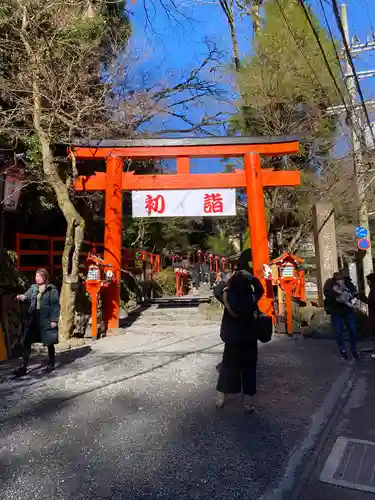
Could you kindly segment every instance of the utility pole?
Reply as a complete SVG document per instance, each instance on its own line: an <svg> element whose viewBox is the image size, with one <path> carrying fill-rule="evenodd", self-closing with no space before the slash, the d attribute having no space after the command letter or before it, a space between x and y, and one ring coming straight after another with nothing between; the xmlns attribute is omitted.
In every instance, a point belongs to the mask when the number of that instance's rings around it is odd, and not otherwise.
<svg viewBox="0 0 375 500"><path fill-rule="evenodd" d="M368 292L368 286L365 277L373 271L373 266L371 244L371 238L369 224L368 210L366 198L365 171L363 157L364 138L363 127L360 113L356 102L357 90L354 77L351 66L348 59L348 55L344 49L345 74L349 98L349 105L348 107L353 151L354 167L354 173L356 181L357 192L359 207L359 212L358 217L359 225L365 227L368 231L368 238L370 242L370 246L364 255L362 262L363 279L366 293ZM346 4L341 4L341 19L347 43L352 53L356 53L371 50L375 50L375 43L359 44L353 45L350 43L348 22L347 9ZM374 72L366 72L362 77L369 77L374 75ZM361 78L360 73L357 77Z"/></svg>

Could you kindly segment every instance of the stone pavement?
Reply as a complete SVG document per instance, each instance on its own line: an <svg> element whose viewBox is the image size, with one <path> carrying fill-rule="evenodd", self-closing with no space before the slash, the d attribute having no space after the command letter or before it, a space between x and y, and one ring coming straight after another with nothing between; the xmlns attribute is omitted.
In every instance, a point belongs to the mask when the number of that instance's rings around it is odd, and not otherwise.
<svg viewBox="0 0 375 500"><path fill-rule="evenodd" d="M244 415L237 401L220 412L214 406L216 367L220 360L222 349L217 326L180 328L172 333L131 333L109 338L58 356L62 365L51 375L42 375L35 360L29 377L18 381L10 380L9 364L0 365L0 499L5 500L26 499L30 500L143 499L183 500L283 498L292 486L309 451L313 447L350 375L350 368L338 358L335 344L331 341L278 338L260 348L259 379L259 403L255 414Z"/></svg>
<svg viewBox="0 0 375 500"><path fill-rule="evenodd" d="M343 406L338 409L327 430L322 436L314 458L312 458L300 485L293 498L301 500L329 500L337 498L341 500L360 500L374 497L372 493L320 481L320 477L329 456L338 438L342 438L367 441L375 444L375 360L372 360L369 353L362 353L361 359L358 363L347 388L347 397L343 396ZM367 453L360 453L356 458L354 451L351 461L348 456L343 456L344 460L339 471L335 476L335 480L343 472L343 479L350 478L352 482L367 484L371 482L374 490L375 484L375 458L374 449L367 446ZM336 460L335 468L339 466L340 460ZM357 454L362 450L357 447Z"/></svg>

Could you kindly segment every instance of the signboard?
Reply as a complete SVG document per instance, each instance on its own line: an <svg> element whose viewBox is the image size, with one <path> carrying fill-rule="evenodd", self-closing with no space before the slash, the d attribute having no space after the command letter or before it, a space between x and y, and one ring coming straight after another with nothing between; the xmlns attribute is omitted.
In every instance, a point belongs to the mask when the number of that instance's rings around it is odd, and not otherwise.
<svg viewBox="0 0 375 500"><path fill-rule="evenodd" d="M359 239L357 243L359 249L365 251L369 249L370 245L370 243L368 239L366 239L362 238L364 239Z"/></svg>
<svg viewBox="0 0 375 500"><path fill-rule="evenodd" d="M358 238L362 239L367 237L368 233L368 231L366 227L360 226L361 227L357 227L355 233L357 238Z"/></svg>
<svg viewBox="0 0 375 500"><path fill-rule="evenodd" d="M236 215L236 189L197 189L195 190L172 190L150 191L132 191L132 217L173 217L232 216Z"/></svg>
<svg viewBox="0 0 375 500"><path fill-rule="evenodd" d="M3 198L3 209L7 211L13 211L17 210L18 202L19 200L22 183L24 177L23 172L15 168L9 168L6 172L4 185Z"/></svg>

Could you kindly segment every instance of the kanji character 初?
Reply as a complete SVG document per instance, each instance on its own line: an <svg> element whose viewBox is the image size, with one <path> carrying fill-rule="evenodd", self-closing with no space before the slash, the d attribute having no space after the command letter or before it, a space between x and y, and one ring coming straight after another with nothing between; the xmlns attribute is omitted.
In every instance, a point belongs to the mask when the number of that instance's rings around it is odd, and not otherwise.
<svg viewBox="0 0 375 500"><path fill-rule="evenodd" d="M153 196L148 194L145 198L145 208L149 216L152 212L153 213L163 214L165 210L165 200L163 196L162 195L158 195L154 197Z"/></svg>
<svg viewBox="0 0 375 500"><path fill-rule="evenodd" d="M223 204L223 199L221 194L219 193L208 193L204 195L204 213L223 213L224 209Z"/></svg>

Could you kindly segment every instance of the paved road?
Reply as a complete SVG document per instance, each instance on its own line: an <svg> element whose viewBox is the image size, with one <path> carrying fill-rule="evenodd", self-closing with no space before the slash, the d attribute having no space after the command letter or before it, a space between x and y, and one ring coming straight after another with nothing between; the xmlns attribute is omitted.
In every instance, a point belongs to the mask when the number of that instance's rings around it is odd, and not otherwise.
<svg viewBox="0 0 375 500"><path fill-rule="evenodd" d="M261 347L259 374L260 384L258 409L252 416L243 415L237 401L219 413L214 407L216 368L222 349L216 329L202 331L198 327L169 334L153 333L124 335L105 339L97 343L60 356L63 365L50 376L41 375L38 365L34 363L32 373L22 381L10 381L7 365L0 366L0 495L2 500L28 499L49 500L124 499L128 500L159 499L167 500L186 499L247 499L267 498L269 493L286 483L295 472L296 456L291 454L312 440L311 429L317 424L332 396L332 389L342 382L346 365L337 358L335 345L328 341L275 339L271 344ZM288 464L290 475L282 478Z"/></svg>

